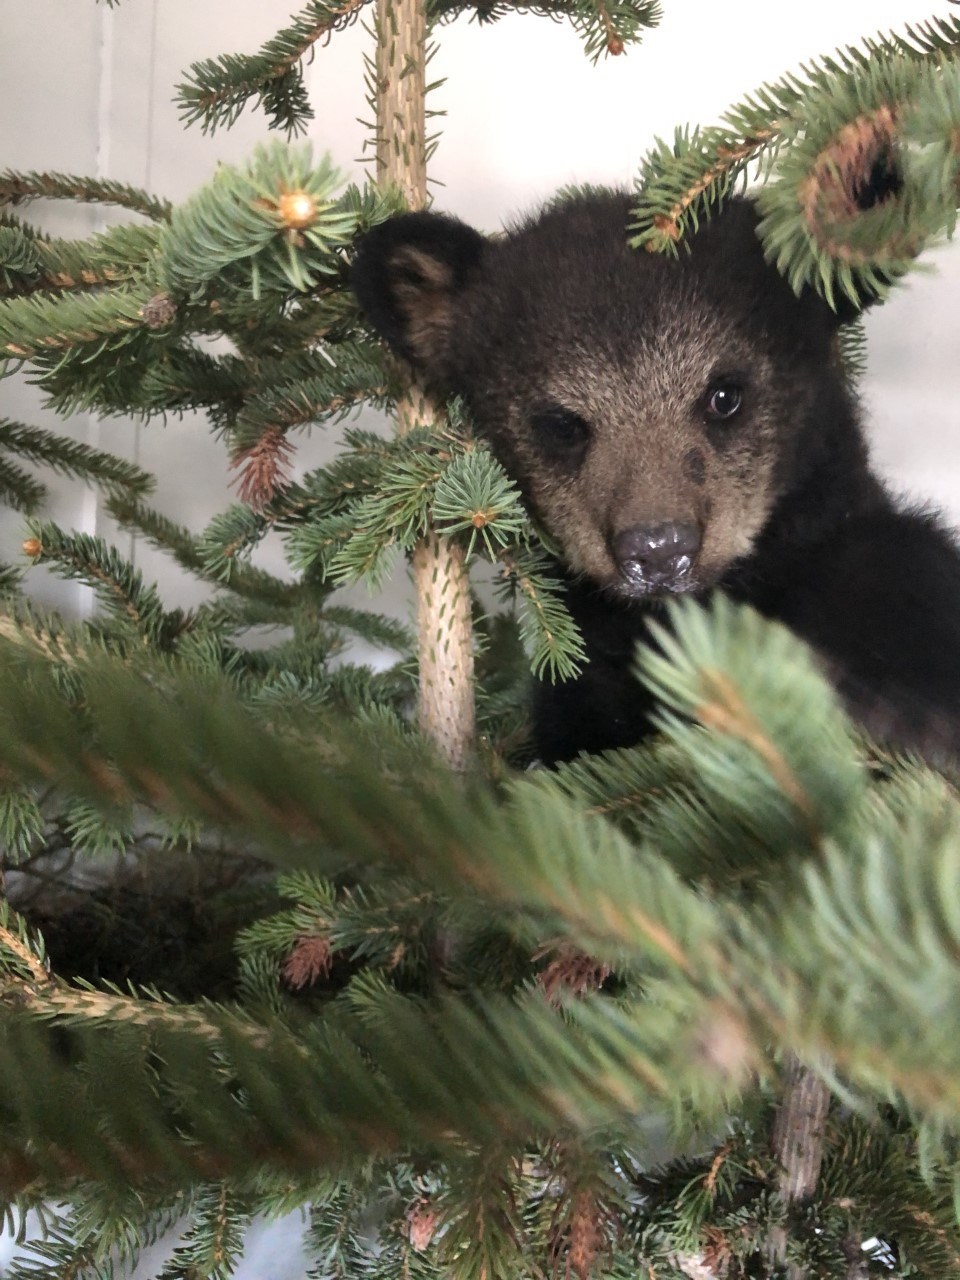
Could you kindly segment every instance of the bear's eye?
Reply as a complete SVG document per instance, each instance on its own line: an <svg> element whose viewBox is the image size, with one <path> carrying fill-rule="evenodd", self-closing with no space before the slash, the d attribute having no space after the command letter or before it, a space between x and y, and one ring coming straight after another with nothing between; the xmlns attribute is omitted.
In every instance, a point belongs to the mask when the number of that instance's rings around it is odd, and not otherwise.
<svg viewBox="0 0 960 1280"><path fill-rule="evenodd" d="M725 380L713 384L708 390L706 404L706 414L709 419L715 421L724 421L733 417L741 407L743 399L742 387L736 382Z"/></svg>
<svg viewBox="0 0 960 1280"><path fill-rule="evenodd" d="M580 414L558 405L549 405L534 412L529 420L538 443L547 454L568 461L578 459L583 452L590 438L591 432L590 426Z"/></svg>

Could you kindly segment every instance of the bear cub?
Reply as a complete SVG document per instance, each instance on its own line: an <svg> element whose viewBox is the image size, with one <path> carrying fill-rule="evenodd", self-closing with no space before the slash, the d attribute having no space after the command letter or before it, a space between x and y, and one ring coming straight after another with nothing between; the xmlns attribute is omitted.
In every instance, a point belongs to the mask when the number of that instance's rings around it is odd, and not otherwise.
<svg viewBox="0 0 960 1280"><path fill-rule="evenodd" d="M589 660L580 678L537 689L535 745L545 763L637 742L649 729L650 696L631 674L635 647L668 594L722 591L785 624L815 649L849 710L875 737L934 756L960 749L960 554L935 515L899 506L870 469L858 409L837 356L836 331L843 320L811 289L798 297L762 253L754 204L739 197L699 230L677 260L628 247L629 194L594 192L555 203L501 237L489 238L451 217L428 212L397 215L366 234L352 267L355 292L372 325L433 391L463 396L474 422L563 551L568 604L584 635Z"/></svg>

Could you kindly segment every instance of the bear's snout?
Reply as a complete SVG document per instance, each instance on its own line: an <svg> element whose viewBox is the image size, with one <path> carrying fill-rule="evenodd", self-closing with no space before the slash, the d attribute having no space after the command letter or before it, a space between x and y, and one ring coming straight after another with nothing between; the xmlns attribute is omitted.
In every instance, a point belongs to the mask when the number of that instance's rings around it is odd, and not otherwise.
<svg viewBox="0 0 960 1280"><path fill-rule="evenodd" d="M669 522L632 527L616 535L613 541L613 551L619 569L634 591L645 593L655 591L682 591L692 585L691 569L701 544L700 526L691 522Z"/></svg>

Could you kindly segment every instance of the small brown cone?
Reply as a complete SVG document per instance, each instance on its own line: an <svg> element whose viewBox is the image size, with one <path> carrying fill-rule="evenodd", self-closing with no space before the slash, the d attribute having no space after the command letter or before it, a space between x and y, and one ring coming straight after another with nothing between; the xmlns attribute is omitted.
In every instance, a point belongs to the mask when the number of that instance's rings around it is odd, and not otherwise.
<svg viewBox="0 0 960 1280"><path fill-rule="evenodd" d="M300 989L328 976L332 965L332 948L329 938L322 936L305 936L298 939L284 961L283 966L283 976L286 982L291 988Z"/></svg>
<svg viewBox="0 0 960 1280"><path fill-rule="evenodd" d="M439 1214L435 1206L428 1199L421 1199L414 1203L407 1212L406 1217L408 1237L412 1248L418 1252L422 1252L431 1244L439 1223Z"/></svg>

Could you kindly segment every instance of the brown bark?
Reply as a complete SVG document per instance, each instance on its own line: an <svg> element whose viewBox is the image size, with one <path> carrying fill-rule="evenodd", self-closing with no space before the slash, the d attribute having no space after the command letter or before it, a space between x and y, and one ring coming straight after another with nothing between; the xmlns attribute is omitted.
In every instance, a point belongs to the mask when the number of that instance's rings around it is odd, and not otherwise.
<svg viewBox="0 0 960 1280"><path fill-rule="evenodd" d="M771 1137L772 1150L780 1169L778 1188L781 1199L787 1204L802 1203L814 1194L822 1165L824 1137L830 1097L827 1087L814 1073L792 1058L785 1073L786 1089L776 1116ZM785 1230L777 1229L768 1243L771 1262L783 1262L786 1255L787 1236ZM786 1269L789 1280L804 1280L802 1271L792 1264Z"/></svg>

